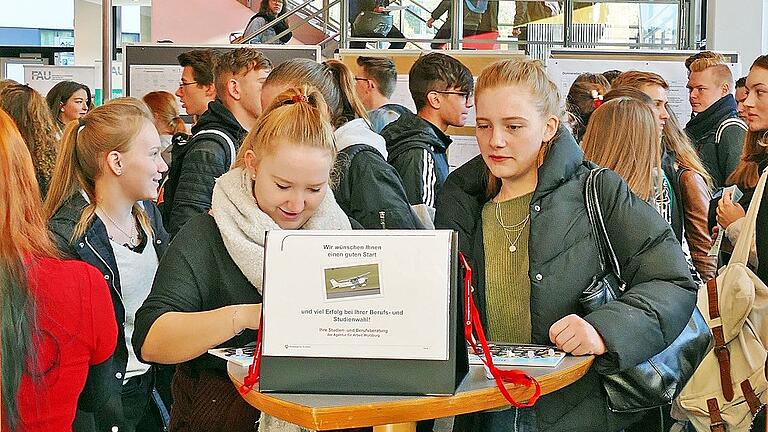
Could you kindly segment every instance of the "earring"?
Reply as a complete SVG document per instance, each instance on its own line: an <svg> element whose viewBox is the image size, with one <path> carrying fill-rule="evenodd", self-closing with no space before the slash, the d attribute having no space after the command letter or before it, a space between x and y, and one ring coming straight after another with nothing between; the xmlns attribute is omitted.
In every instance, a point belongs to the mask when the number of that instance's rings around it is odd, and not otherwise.
<svg viewBox="0 0 768 432"><path fill-rule="evenodd" d="M256 174L254 174L251 176L252 180L255 180L256 178Z"/></svg>
<svg viewBox="0 0 768 432"><path fill-rule="evenodd" d="M766 140L766 135L768 135L768 131L765 131L760 138L757 139L756 143L760 146L766 148L764 147L768 147L768 143Z"/></svg>
<svg viewBox="0 0 768 432"><path fill-rule="evenodd" d="M122 175L122 171L120 170L115 172L116 176L120 176Z"/></svg>

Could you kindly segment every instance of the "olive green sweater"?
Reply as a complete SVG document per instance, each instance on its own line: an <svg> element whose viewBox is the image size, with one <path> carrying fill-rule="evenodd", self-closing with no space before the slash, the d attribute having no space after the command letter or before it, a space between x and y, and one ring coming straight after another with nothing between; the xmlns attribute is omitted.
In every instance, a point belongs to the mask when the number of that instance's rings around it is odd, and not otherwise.
<svg viewBox="0 0 768 432"><path fill-rule="evenodd" d="M485 253L486 308L488 323L488 334L491 341L512 343L531 343L530 289L528 246L530 227L530 222L526 220L530 213L532 193L499 203L489 201L482 209L483 238ZM509 252L514 243L515 252Z"/></svg>

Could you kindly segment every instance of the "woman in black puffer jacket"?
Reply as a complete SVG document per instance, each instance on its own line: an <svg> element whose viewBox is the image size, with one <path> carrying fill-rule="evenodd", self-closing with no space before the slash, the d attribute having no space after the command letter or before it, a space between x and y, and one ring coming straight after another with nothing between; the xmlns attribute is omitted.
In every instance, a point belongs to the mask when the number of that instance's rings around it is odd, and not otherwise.
<svg viewBox="0 0 768 432"><path fill-rule="evenodd" d="M534 408L483 413L457 420L456 430L525 431L618 431L637 420L637 415L612 413L607 406L600 375L628 369L662 351L679 335L689 319L694 306L696 288L671 228L650 205L633 195L623 180L611 170L603 173L597 180L602 212L628 288L620 298L586 315L579 305L579 296L600 271L598 251L584 203L584 184L591 168L572 136L560 126L559 97L555 84L548 78L540 62L531 60L510 60L496 63L483 71L476 85L477 136L481 154L451 174L437 197L435 226L459 231L459 247L475 270L475 297L490 340L518 343L553 344L574 355L592 354L598 356L589 372L570 386L541 397Z"/></svg>

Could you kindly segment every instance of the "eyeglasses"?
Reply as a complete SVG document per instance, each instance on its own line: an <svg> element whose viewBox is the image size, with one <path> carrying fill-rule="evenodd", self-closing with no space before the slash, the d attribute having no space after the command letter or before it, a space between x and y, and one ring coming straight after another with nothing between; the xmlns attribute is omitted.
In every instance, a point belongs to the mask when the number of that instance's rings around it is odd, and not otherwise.
<svg viewBox="0 0 768 432"><path fill-rule="evenodd" d="M191 82L180 82L179 85L180 88L183 88L190 85L197 84L197 82L195 81Z"/></svg>
<svg viewBox="0 0 768 432"><path fill-rule="evenodd" d="M453 94L463 96L465 105L473 94L474 93L468 92L448 91L440 91L434 90L434 92L442 94Z"/></svg>

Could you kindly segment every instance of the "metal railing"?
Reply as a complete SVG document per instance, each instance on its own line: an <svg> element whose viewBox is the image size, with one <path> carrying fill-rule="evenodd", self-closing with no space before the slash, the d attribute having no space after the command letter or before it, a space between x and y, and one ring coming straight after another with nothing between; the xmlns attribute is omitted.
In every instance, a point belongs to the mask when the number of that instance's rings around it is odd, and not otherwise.
<svg viewBox="0 0 768 432"><path fill-rule="evenodd" d="M318 7L319 0L286 0L289 11L252 34L240 37L234 42L245 43L262 34L287 17L296 16L300 22L271 38L268 42L274 41L287 33L308 24L327 36L320 42L321 47L335 40L340 48L348 48L351 42L402 42L404 39L373 38L352 36L347 0L322 0L322 6ZM493 39L483 39L483 43L490 45L506 44L506 46L524 45L532 57L546 58L550 48L557 46L570 47L591 47L624 45L624 43L612 41L602 41L605 37L605 29L612 26L604 23L583 24L574 22L574 0L562 0L562 24L527 23L528 40L520 40L504 37ZM650 46L654 47L684 49L690 47L690 4L692 0L622 0L623 3L645 3L678 4L677 21L677 31L666 29L653 29L640 34L639 28L636 37L626 43L638 48ZM405 42L410 43L420 49L424 49L422 45L432 43L447 43L451 49L461 49L464 42L461 29L463 28L463 0L454 0L448 17L451 27L451 39L437 40L424 38L424 34L419 38L405 38ZM433 12L417 0L399 0L408 7L399 12L399 29L403 29L404 19L416 20L426 24L423 12ZM616 3L619 0L602 0L594 5ZM500 28L505 26L520 27L510 23L499 23ZM513 0L498 0L502 3L513 3Z"/></svg>

